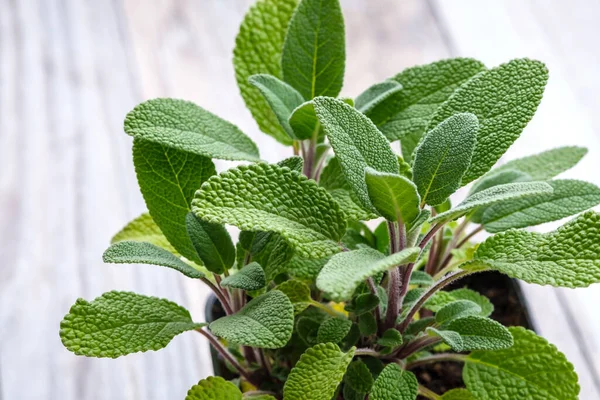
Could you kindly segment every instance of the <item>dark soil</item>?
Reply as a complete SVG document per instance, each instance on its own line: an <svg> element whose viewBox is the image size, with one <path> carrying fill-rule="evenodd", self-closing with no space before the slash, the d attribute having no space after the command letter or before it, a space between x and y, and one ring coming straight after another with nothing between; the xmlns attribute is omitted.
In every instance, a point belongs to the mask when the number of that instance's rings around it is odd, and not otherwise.
<svg viewBox="0 0 600 400"><path fill-rule="evenodd" d="M448 287L449 290L466 287L476 291L488 297L494 305L495 309L491 317L506 326L522 326L533 330L531 321L518 284L510 278L497 272L486 272L469 276ZM419 382L440 395L453 388L464 387L462 379L462 363L441 362L432 365L416 368L412 371L417 375ZM418 400L426 400L423 396Z"/></svg>

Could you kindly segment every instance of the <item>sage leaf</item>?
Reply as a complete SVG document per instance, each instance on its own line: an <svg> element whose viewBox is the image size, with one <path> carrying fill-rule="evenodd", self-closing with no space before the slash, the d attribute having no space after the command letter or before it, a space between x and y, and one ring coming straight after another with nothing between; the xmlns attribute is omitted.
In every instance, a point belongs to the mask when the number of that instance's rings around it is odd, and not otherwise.
<svg viewBox="0 0 600 400"><path fill-rule="evenodd" d="M289 118L289 123L294 132L295 137L299 140L304 140L316 137L320 138L323 136L322 129L314 108L314 103L312 100L303 103L293 110L293 111ZM346 98L339 99L350 106L354 106L352 99Z"/></svg>
<svg viewBox="0 0 600 400"><path fill-rule="evenodd" d="M294 307L294 314L298 314L311 305L312 301L310 289L306 284L299 280L292 279L284 282L277 286L276 289L282 292L287 296Z"/></svg>
<svg viewBox="0 0 600 400"><path fill-rule="evenodd" d="M235 261L235 247L227 230L223 225L212 223L198 219L191 211L186 217L186 228L191 241L198 255L207 269L216 274L220 274L232 267Z"/></svg>
<svg viewBox="0 0 600 400"><path fill-rule="evenodd" d="M303 158L299 156L293 156L280 161L276 164L282 167L286 167L291 169L293 171L300 173L302 173L303 165Z"/></svg>
<svg viewBox="0 0 600 400"><path fill-rule="evenodd" d="M352 323L349 319L333 317L326 320L320 325L318 330L317 337L317 341L320 343L340 343L345 336L349 333Z"/></svg>
<svg viewBox="0 0 600 400"><path fill-rule="evenodd" d="M111 240L111 244L121 241L134 241L151 243L164 249L173 254L177 254L176 250L169 242L148 212L141 214L141 215L130 222L116 234L115 234Z"/></svg>
<svg viewBox="0 0 600 400"><path fill-rule="evenodd" d="M261 266L255 262L251 262L236 273L225 278L221 282L221 286L242 289L246 291L253 291L261 289L265 287L267 282L266 281L265 274Z"/></svg>
<svg viewBox="0 0 600 400"><path fill-rule="evenodd" d="M444 331L440 335L447 344L451 346L453 350L460 352L474 350L497 350L509 348L513 345L513 338L508 330L504 326L497 322L488 318L474 315L454 319L444 324ZM454 332L460 336L460 340L456 339L455 335L448 332ZM427 328L437 332L434 328Z"/></svg>
<svg viewBox="0 0 600 400"><path fill-rule="evenodd" d="M373 387L369 395L369 399L376 400L416 400L418 391L418 383L416 377L412 372L403 370L396 363L391 363L386 366L374 382Z"/></svg>
<svg viewBox="0 0 600 400"><path fill-rule="evenodd" d="M371 168L367 168L365 179L370 200L376 210L385 218L389 221L399 221L409 226L418 216L420 212L419 204L420 200L415 184L410 180L400 175L387 173L383 173L376 171Z"/></svg>
<svg viewBox="0 0 600 400"><path fill-rule="evenodd" d="M345 39L344 22L339 0L301 0L291 19L285 39L281 61L284 80L300 92L305 99L309 100L321 95L334 97L338 95L343 83L345 64Z"/></svg>
<svg viewBox="0 0 600 400"><path fill-rule="evenodd" d="M473 315L479 315L482 311L480 306L473 302L469 300L457 300L446 305L436 313L435 317L437 323L441 325L452 320L466 316Z"/></svg>
<svg viewBox="0 0 600 400"><path fill-rule="evenodd" d="M198 382L198 383L190 388L185 399L186 400L242 400L242 392L232 383L220 377L212 377L212 376Z"/></svg>
<svg viewBox="0 0 600 400"><path fill-rule="evenodd" d="M349 386L357 392L362 393L367 393L371 390L374 380L370 370L364 362L359 359L352 362L348 367L346 373L344 377L344 383ZM363 397L364 400L364 394Z"/></svg>
<svg viewBox="0 0 600 400"><path fill-rule="evenodd" d="M369 115L370 111L383 102L391 96L399 92L402 88L401 84L393 80L386 80L386 81L379 83L373 85L355 98L355 107L361 112L366 115Z"/></svg>
<svg viewBox="0 0 600 400"><path fill-rule="evenodd" d="M110 291L90 302L83 299L78 299L60 324L60 335L63 345L70 351L76 354L91 357L106 357L115 358L132 353L163 349L175 336L183 332L198 329L205 325L193 322L188 311L176 304L167 300L126 292Z"/></svg>
<svg viewBox="0 0 600 400"><path fill-rule="evenodd" d="M477 400L469 391L465 389L460 388L458 389L453 389L445 393L441 396L441 400Z"/></svg>

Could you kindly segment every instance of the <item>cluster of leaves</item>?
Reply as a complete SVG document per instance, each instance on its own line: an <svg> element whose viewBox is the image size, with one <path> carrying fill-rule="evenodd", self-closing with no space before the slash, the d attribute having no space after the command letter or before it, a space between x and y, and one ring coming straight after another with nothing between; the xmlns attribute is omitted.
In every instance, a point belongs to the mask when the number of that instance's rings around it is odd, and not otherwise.
<svg viewBox="0 0 600 400"><path fill-rule="evenodd" d="M503 326L489 317L494 309L489 300L471 289L443 290L447 285L471 273L495 270L530 283L576 288L600 282L600 215L586 210L600 203L600 189L587 182L552 178L576 164L587 151L577 147L559 148L491 168L521 133L540 103L547 79L547 68L538 61L518 59L490 69L474 59L456 58L411 68L367 89L355 99L338 99L345 69L344 26L339 0L259 0L244 18L236 43L234 62L242 97L263 131L293 149L295 155L276 164L261 163L257 146L234 125L189 102L161 98L142 103L127 115L124 131L133 137L133 162L148 210L118 233L104 254L105 263L139 263L168 267L208 285L221 303L225 316L209 323L196 323L185 309L171 301L125 292L109 292L90 302L79 299L61 323L60 335L67 349L82 356L113 357L163 348L181 332L194 330L205 336L239 378L231 382L217 376L202 380L190 389L186 399L342 399L411 400L419 395L431 399L529 399L576 400L579 388L573 367L554 346L527 329ZM465 387L439 395L420 384L410 369L439 361L461 362ZM575 215L580 215L550 234L533 233L519 229ZM250 162L217 174L212 159L238 160ZM452 207L449 196L474 181L464 201ZM470 238L481 229L494 234L477 246ZM224 225L239 227L239 239L235 245ZM389 142L400 141L402 156L395 154Z"/></svg>

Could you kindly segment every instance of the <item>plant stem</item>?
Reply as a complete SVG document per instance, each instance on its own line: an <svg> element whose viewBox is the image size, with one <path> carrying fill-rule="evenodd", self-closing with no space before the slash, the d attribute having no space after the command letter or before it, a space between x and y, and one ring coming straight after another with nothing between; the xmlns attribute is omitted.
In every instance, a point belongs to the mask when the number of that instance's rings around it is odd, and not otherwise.
<svg viewBox="0 0 600 400"><path fill-rule="evenodd" d="M227 315L229 315L233 313L233 312L229 303L227 299L221 290L215 286L212 282L205 277L201 278L201 279L215 294L219 300L223 308Z"/></svg>
<svg viewBox="0 0 600 400"><path fill-rule="evenodd" d="M270 376L271 373L271 365L269 361L266 357L264 351L264 349L258 349L258 353L261 366L267 371Z"/></svg>
<svg viewBox="0 0 600 400"><path fill-rule="evenodd" d="M252 382L251 376L247 370L240 364L218 340L214 335L205 330L200 328L195 330L202 335L207 338L210 343L220 355L228 361L240 374L243 377L248 381L256 385L256 382Z"/></svg>
<svg viewBox="0 0 600 400"><path fill-rule="evenodd" d="M431 400L439 400L443 398L437 394L424 386L420 385L419 385L418 389L418 393L422 396L427 398Z"/></svg>
<svg viewBox="0 0 600 400"><path fill-rule="evenodd" d="M410 362L406 365L406 369L410 369L413 368L432 363L447 361L464 362L467 356L462 354L446 353L435 354L430 356L424 357L414 361Z"/></svg>
<svg viewBox="0 0 600 400"><path fill-rule="evenodd" d="M422 240L419 245L420 248L423 249L429 241L437 232L440 229L444 226L444 223L438 223L431 228L430 229Z"/></svg>
<svg viewBox="0 0 600 400"><path fill-rule="evenodd" d="M380 334L383 331L381 313L381 305L378 305L375 309L375 315L377 323L378 331ZM377 289L377 288L372 277L367 278L367 285L373 295L378 296Z"/></svg>
<svg viewBox="0 0 600 400"><path fill-rule="evenodd" d="M380 357L380 353L372 349L368 348L358 348L360 349L356 349L354 355L357 356L365 356Z"/></svg>
<svg viewBox="0 0 600 400"><path fill-rule="evenodd" d="M412 320L415 315L420 309L427 300L436 292L449 284L467 275L475 273L471 271L459 271L459 272L449 275L436 283L432 286L416 301L407 314L406 318L402 322L397 329L403 334L409 324Z"/></svg>
<svg viewBox="0 0 600 400"><path fill-rule="evenodd" d="M437 235L432 236L432 242L429 251L429 255L424 271L430 275L433 275L433 271L437 257L437 253L439 244L439 239Z"/></svg>
<svg viewBox="0 0 600 400"><path fill-rule="evenodd" d="M462 246L466 243L467 243L469 239L470 239L475 235L483 230L483 226L479 226L468 234L458 243L457 248L463 247Z"/></svg>
<svg viewBox="0 0 600 400"><path fill-rule="evenodd" d="M388 273L388 301L385 325L386 328L392 328L395 324L396 319L398 315L399 307L400 287L401 283L400 271L396 268L391 268ZM390 240L390 253L393 254L399 251L399 231L397 223L388 221L387 223Z"/></svg>
<svg viewBox="0 0 600 400"><path fill-rule="evenodd" d="M401 348L396 352L395 356L401 359L404 359L417 352L432 345L439 343L443 340L439 337L434 337L426 336L414 340L410 342L405 346Z"/></svg>

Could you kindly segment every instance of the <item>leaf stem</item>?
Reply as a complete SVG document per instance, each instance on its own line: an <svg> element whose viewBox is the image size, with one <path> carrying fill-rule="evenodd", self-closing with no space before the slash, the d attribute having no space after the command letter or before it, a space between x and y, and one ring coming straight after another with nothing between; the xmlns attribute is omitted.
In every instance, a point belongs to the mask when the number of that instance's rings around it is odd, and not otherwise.
<svg viewBox="0 0 600 400"><path fill-rule="evenodd" d="M427 398L431 400L439 400L443 398L437 394L429 389L422 385L418 385L418 393L422 396Z"/></svg>
<svg viewBox="0 0 600 400"><path fill-rule="evenodd" d="M414 361L410 362L406 365L406 369L409 369L432 363L446 361L465 362L467 356L463 354L447 353L439 353L430 356L424 357Z"/></svg>
<svg viewBox="0 0 600 400"><path fill-rule="evenodd" d="M382 333L383 331L381 312L381 305L378 305L375 309L375 315L377 323L379 333ZM377 288L374 281L372 277L367 278L367 285L369 288L372 294L378 297Z"/></svg>
<svg viewBox="0 0 600 400"><path fill-rule="evenodd" d="M457 248L463 247L462 246L466 243L467 243L469 239L470 239L478 233L482 231L483 230L483 226L481 225L475 229L468 234L458 243Z"/></svg>
<svg viewBox="0 0 600 400"><path fill-rule="evenodd" d="M221 290L213 284L210 280L205 277L204 277L200 279L212 290L219 300L223 308L227 315L231 315L233 313L230 305L227 299Z"/></svg>
<svg viewBox="0 0 600 400"><path fill-rule="evenodd" d="M400 272L398 268L391 268L388 273L388 301L385 325L386 329L394 326L398 315L399 309L400 286L402 282L401 281ZM389 221L387 222L390 241L390 253L392 254L396 253L400 250L399 231L399 227L397 223Z"/></svg>
<svg viewBox="0 0 600 400"><path fill-rule="evenodd" d="M372 349L368 348L358 348L360 349L356 349L354 355L357 356L365 356L380 357L381 355L380 353Z"/></svg>
<svg viewBox="0 0 600 400"><path fill-rule="evenodd" d="M405 346L401 348L396 352L395 356L401 359L404 359L417 352L423 349L433 345L441 342L443 340L439 337L426 336L414 340L410 342Z"/></svg>

